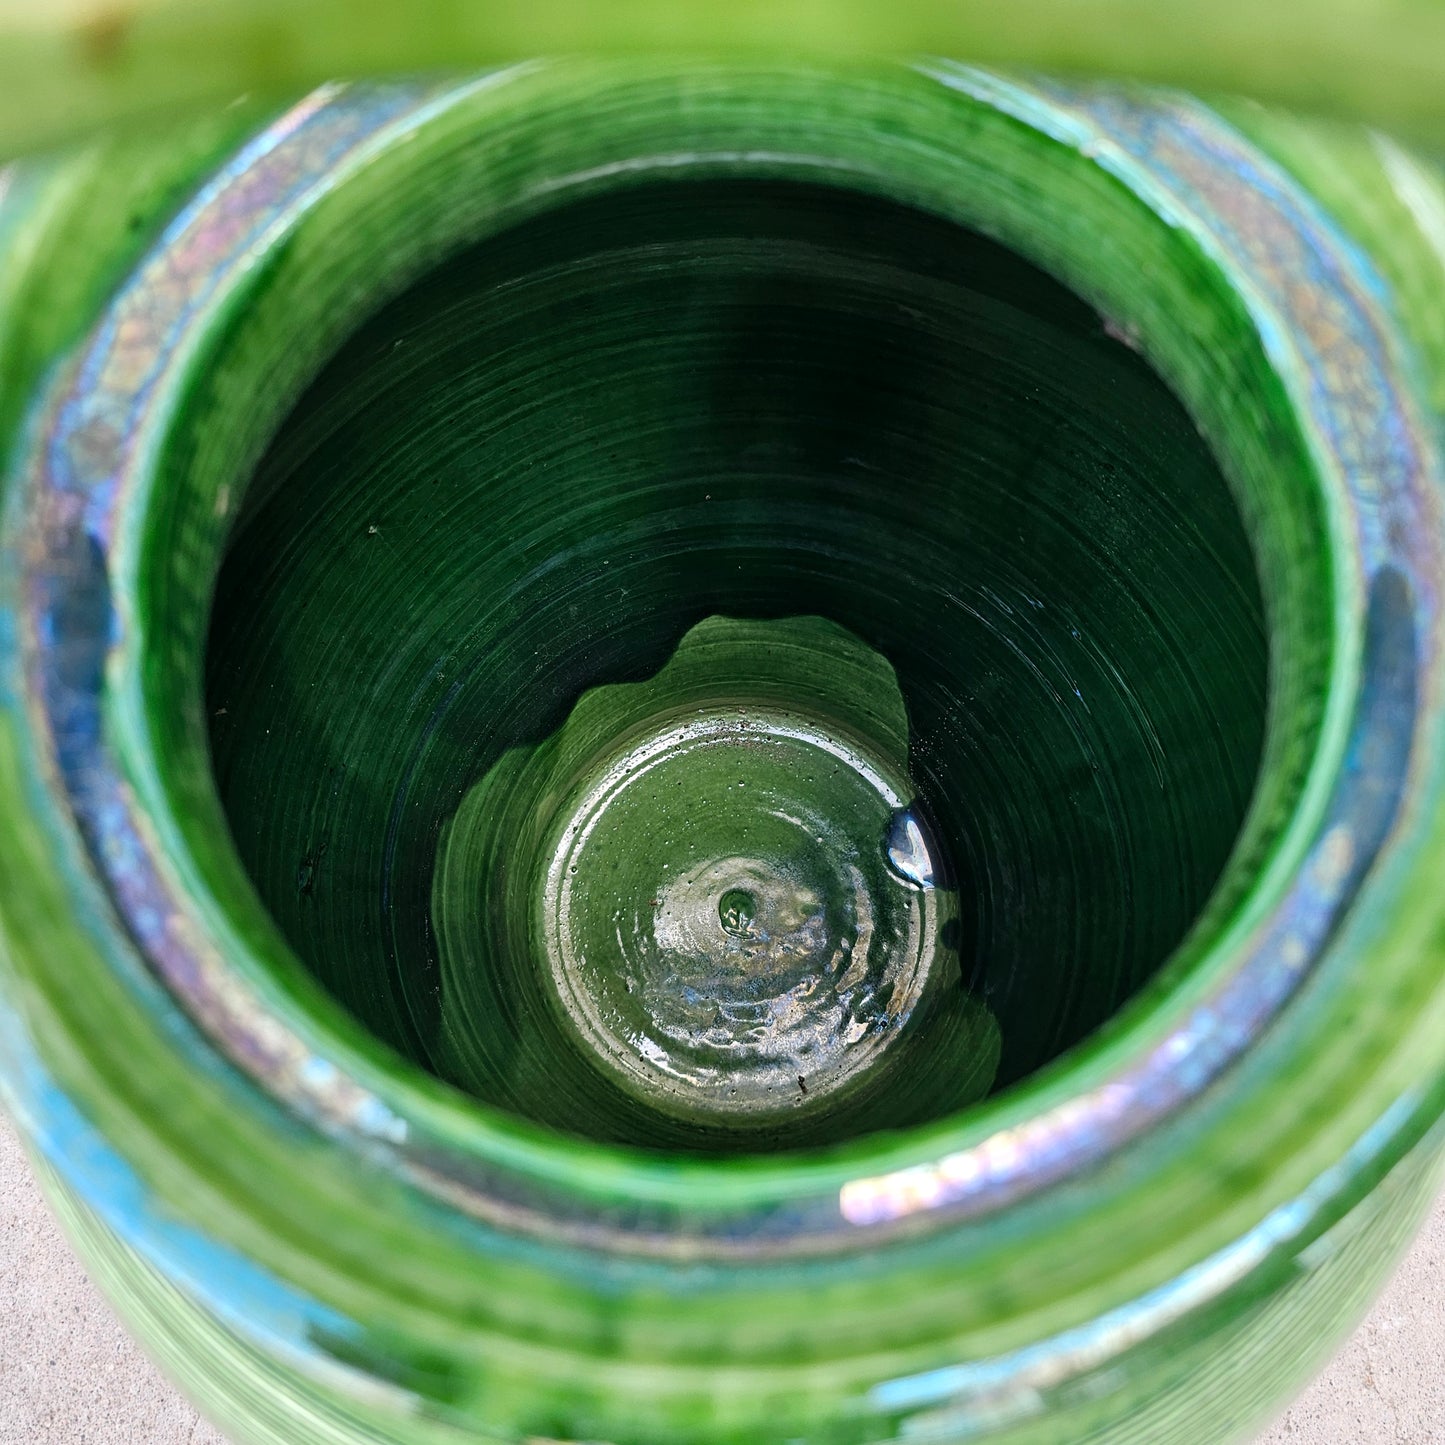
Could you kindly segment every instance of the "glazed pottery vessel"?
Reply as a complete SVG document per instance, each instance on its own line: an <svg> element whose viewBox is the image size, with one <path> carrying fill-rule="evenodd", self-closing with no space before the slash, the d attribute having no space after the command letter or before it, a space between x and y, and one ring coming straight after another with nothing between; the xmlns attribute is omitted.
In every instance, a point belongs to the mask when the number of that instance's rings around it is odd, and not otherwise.
<svg viewBox="0 0 1445 1445"><path fill-rule="evenodd" d="M459 80L330 85L280 110L261 101L0 171L0 1083L55 1207L96 1279L161 1364L237 1442L1065 1442L1225 1442L1258 1428L1359 1317L1437 1188L1445 1047L1442 660L1445 185L1430 161L1371 132L1163 93L1012 79L950 62L842 67L634 61L530 61Z"/></svg>

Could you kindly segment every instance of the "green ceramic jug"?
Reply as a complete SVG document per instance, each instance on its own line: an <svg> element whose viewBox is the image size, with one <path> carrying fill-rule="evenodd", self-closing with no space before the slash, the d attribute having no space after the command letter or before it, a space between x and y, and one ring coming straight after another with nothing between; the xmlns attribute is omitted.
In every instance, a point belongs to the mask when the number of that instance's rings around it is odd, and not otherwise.
<svg viewBox="0 0 1445 1445"><path fill-rule="evenodd" d="M0 172L0 438L5 464L0 624L0 1086L76 1248L147 1349L237 1442L1153 1442L1246 1439L1340 1340L1407 1240L1439 1182L1445 1015L1435 871L1445 828L1439 423L1445 394L1445 177L1428 157L1368 130L1168 92L1010 78L961 64L628 58L515 63L463 79L331 84L287 105L260 97L91 141ZM94 113L132 108L117 84Z"/></svg>

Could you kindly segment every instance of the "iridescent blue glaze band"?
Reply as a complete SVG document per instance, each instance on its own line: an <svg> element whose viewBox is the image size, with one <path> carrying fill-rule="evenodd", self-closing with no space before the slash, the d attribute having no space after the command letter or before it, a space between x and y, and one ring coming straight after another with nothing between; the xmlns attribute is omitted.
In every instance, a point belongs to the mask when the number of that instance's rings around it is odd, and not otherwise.
<svg viewBox="0 0 1445 1445"><path fill-rule="evenodd" d="M386 1159L425 1189L482 1221L551 1238L651 1255L760 1256L854 1248L862 1236L949 1226L984 1215L1094 1168L1200 1096L1252 1046L1326 955L1340 925L1410 820L1403 803L1415 778L1438 775L1437 745L1416 731L1421 708L1440 688L1439 473L1403 367L1379 319L1384 287L1359 254L1290 179L1210 113L1183 101L1010 84L960 67L933 68L938 83L1011 116L1103 169L1171 226L1188 234L1241 295L1271 364L1296 407L1349 542L1336 562L1353 635L1331 703L1344 744L1318 764L1329 772L1307 855L1271 907L1233 946L1231 963L1164 1037L1076 1096L1019 1124L918 1163L780 1200L725 1202L678 1225L663 1176L637 1166L638 1191L627 1208L562 1199L524 1151L461 1150L408 1111L406 1100L351 1078L235 973L168 866L106 734L102 705L111 658L134 624L113 586L118 520L142 490L201 333L234 291L344 176L498 76L461 86L334 87L313 95L240 153L181 213L124 288L37 420L29 472L21 645L32 717L93 866L137 950L221 1053L267 1093L322 1129Z"/></svg>
<svg viewBox="0 0 1445 1445"><path fill-rule="evenodd" d="M1143 1061L1098 1089L1012 1132L928 1165L845 1187L842 1212L860 1224L943 1207L973 1215L1066 1176L1143 1132L1209 1085L1270 1022L1319 959L1391 834L1410 774L1417 712L1436 684L1439 660L1436 465L1378 312L1384 288L1367 261L1303 192L1216 117L1190 101L1145 99L1098 90L1072 91L1052 85L1029 91L967 69L946 68L940 77L1004 108L1097 159L1231 267L1280 375L1295 382L1321 448L1318 460L1347 496L1365 605L1363 660L1347 758L1301 875L1271 918L1259 926L1231 977Z"/></svg>

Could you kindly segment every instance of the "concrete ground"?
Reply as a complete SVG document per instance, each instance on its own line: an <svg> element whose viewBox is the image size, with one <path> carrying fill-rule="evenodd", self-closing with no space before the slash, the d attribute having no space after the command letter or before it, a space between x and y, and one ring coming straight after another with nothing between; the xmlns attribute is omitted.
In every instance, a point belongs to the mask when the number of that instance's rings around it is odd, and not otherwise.
<svg viewBox="0 0 1445 1445"><path fill-rule="evenodd" d="M79 1267L46 1211L9 1124L0 1117L0 1445L226 1445L221 1435L197 1416L127 1337ZM1371 1315L1326 1370L1258 1445L1445 1445L1445 1207L1443 1200Z"/></svg>

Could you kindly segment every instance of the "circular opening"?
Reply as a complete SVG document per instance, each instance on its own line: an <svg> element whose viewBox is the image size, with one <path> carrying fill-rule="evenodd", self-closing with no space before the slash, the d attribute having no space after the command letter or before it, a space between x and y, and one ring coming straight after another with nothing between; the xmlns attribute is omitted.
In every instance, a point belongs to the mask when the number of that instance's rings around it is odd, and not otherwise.
<svg viewBox="0 0 1445 1445"><path fill-rule="evenodd" d="M1221 875L1247 810L1265 739L1266 618L1246 527L1200 431L1161 380L1090 306L1004 246L920 209L832 186L738 177L636 184L558 205L440 264L350 335L280 426L245 493L215 590L205 681L216 782L240 857L283 935L321 984L381 1041L483 1101L570 1135L653 1148L749 1152L830 1143L946 1117L1033 1074L1103 1027L1181 945Z"/></svg>
<svg viewBox="0 0 1445 1445"><path fill-rule="evenodd" d="M1081 1170L1170 1119L1256 1043L1312 964L1372 854L1362 845L1345 873L1318 870L1321 830L1359 801L1352 751L1396 693L1361 670L1380 650L1361 623L1375 540L1419 535L1408 495L1388 534L1358 529L1378 497L1355 461L1377 443L1413 477L1400 390L1375 361L1370 301L1355 294L1333 239L1288 194L1238 189L1261 158L1225 126L1194 111L1014 85L955 67L856 75L569 63L528 66L452 86L358 87L309 98L209 181L121 290L74 376L62 377L43 451L28 622L33 690L75 818L150 973L136 988L200 1026L172 1029L198 1067L229 1059L259 1111L279 1104L474 1216L644 1251L837 1248L858 1224L986 1213ZM951 959L964 978L966 865L917 776L913 685L894 656L810 600L813 611L710 612L660 647L655 668L559 697L552 727L501 750L497 763L586 762L537 816L565 830L599 770L631 747L587 749L586 718L619 705L660 746L673 736L649 707L715 628L801 629L808 664L764 700L773 737L793 728L895 794L901 807L874 818L873 879L926 891L918 966L899 973L920 1001L910 1033L863 1019L875 1067L803 1078L788 1110L687 1121L683 1104L644 1090L649 1141L623 1131L638 1081L597 1067L577 1077L611 1087L608 1117L620 1138L485 1102L407 1059L316 979L263 902L235 846L213 771L205 644L223 553L267 504L255 473L289 411L370 314L463 249L567 206L663 181L691 186L796 184L982 232L1053 274L1110 320L1093 338L1151 358L1221 462L1256 561L1268 626L1268 717L1252 798L1226 864L1169 961L1083 1041L1006 1084L998 1013L975 989L947 989ZM1289 276L1334 264L1354 361L1338 368ZM974 1067L966 1098L946 1090L961 1070L911 1068L953 1040ZM465 860L464 803L494 770L463 784L445 842ZM554 833L503 838L524 862ZM851 668L872 669L873 685L827 690ZM1364 378L1353 391L1319 394L1314 378ZM277 874L303 892L309 853ZM700 1157L678 1161L665 1134L673 1126ZM158 341L154 367L136 368L136 340ZM537 1001L496 999L520 1016Z"/></svg>

